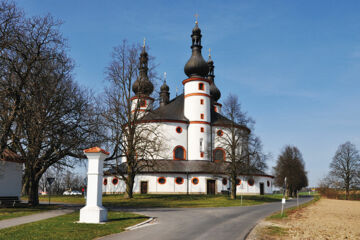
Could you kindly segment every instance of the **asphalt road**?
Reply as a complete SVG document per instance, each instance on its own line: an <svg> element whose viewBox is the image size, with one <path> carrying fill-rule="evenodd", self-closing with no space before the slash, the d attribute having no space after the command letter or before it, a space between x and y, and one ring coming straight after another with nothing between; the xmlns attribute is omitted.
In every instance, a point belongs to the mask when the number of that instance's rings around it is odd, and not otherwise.
<svg viewBox="0 0 360 240"><path fill-rule="evenodd" d="M183 208L161 209L131 210L133 212L153 217L156 217L156 221L136 229L104 237L100 240L113 240L117 239L136 240L140 239L151 240L203 240L244 239L252 228L256 225L258 221L264 218L272 213L281 209L281 202L244 207L207 208ZM287 201L286 207L296 206L296 199ZM303 203L312 199L313 198L299 198L299 204Z"/></svg>

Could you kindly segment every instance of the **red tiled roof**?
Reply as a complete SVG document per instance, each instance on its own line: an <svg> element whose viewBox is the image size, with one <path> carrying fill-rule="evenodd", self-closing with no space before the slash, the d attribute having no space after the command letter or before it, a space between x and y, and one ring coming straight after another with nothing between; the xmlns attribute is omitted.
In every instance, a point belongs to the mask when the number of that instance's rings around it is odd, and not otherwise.
<svg viewBox="0 0 360 240"><path fill-rule="evenodd" d="M8 149L5 149L1 155L0 156L0 160L3 161L14 162L19 163L23 163L26 161L20 157L22 156L20 156L12 151Z"/></svg>
<svg viewBox="0 0 360 240"><path fill-rule="evenodd" d="M85 149L84 152L87 153L100 153L100 152L105 154L108 155L109 155L109 152L108 152L103 149L99 147L93 147L91 148Z"/></svg>

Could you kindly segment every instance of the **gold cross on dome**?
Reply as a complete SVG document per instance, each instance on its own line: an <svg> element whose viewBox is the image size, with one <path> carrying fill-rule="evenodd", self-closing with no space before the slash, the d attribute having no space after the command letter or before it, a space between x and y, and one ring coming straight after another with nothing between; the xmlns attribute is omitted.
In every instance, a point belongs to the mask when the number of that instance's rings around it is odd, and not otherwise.
<svg viewBox="0 0 360 240"><path fill-rule="evenodd" d="M198 17L200 16L196 13L194 16L196 20L195 23L198 24Z"/></svg>
<svg viewBox="0 0 360 240"><path fill-rule="evenodd" d="M208 55L210 59L211 55L211 48L209 48L209 55Z"/></svg>
<svg viewBox="0 0 360 240"><path fill-rule="evenodd" d="M165 71L164 74L164 81L166 82L167 73Z"/></svg>
<svg viewBox="0 0 360 240"><path fill-rule="evenodd" d="M143 48L145 48L146 38L144 36L143 44Z"/></svg>

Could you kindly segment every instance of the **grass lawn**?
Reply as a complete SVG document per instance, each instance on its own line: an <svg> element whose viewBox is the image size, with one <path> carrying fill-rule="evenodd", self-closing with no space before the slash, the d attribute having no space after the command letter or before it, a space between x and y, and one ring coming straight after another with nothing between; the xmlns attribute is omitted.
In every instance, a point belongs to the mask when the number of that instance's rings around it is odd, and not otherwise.
<svg viewBox="0 0 360 240"><path fill-rule="evenodd" d="M5 240L22 239L41 240L46 239L57 240L78 239L76 240L94 239L94 238L124 231L126 227L145 221L147 217L138 214L119 212L108 212L108 222L104 224L90 224L76 223L79 219L79 211L73 213L49 219L0 230L0 239Z"/></svg>
<svg viewBox="0 0 360 240"><path fill-rule="evenodd" d="M236 200L230 200L227 196L221 195L209 196L211 195L165 195L157 194L139 195L141 194L134 195L134 199L125 199L123 195L107 195L103 196L103 204L105 207L138 208L150 208L154 207L171 208L205 207L219 207L240 206L241 204L244 206L254 205L269 202L279 201L283 195L267 195L263 196L255 195L250 196L244 194L242 204L240 195ZM85 199L81 196L53 196L51 201L56 202L85 204ZM46 200L46 197L40 196L40 200Z"/></svg>
<svg viewBox="0 0 360 240"><path fill-rule="evenodd" d="M59 207L53 205L51 206L46 205L42 205L35 207L28 207L27 205L23 204L16 204L16 206L14 207L10 206L8 207L4 207L0 208L0 220L3 220L11 218L24 216L38 213L43 212L49 210L53 210Z"/></svg>

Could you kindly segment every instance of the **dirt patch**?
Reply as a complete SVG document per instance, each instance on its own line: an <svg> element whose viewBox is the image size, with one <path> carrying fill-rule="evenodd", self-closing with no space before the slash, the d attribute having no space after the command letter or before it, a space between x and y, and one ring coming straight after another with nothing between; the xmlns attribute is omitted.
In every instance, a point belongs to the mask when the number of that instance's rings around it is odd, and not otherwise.
<svg viewBox="0 0 360 240"><path fill-rule="evenodd" d="M314 204L295 212L285 219L279 220L262 221L252 232L247 239L329 239L360 239L360 201L351 201L327 199L322 199Z"/></svg>

